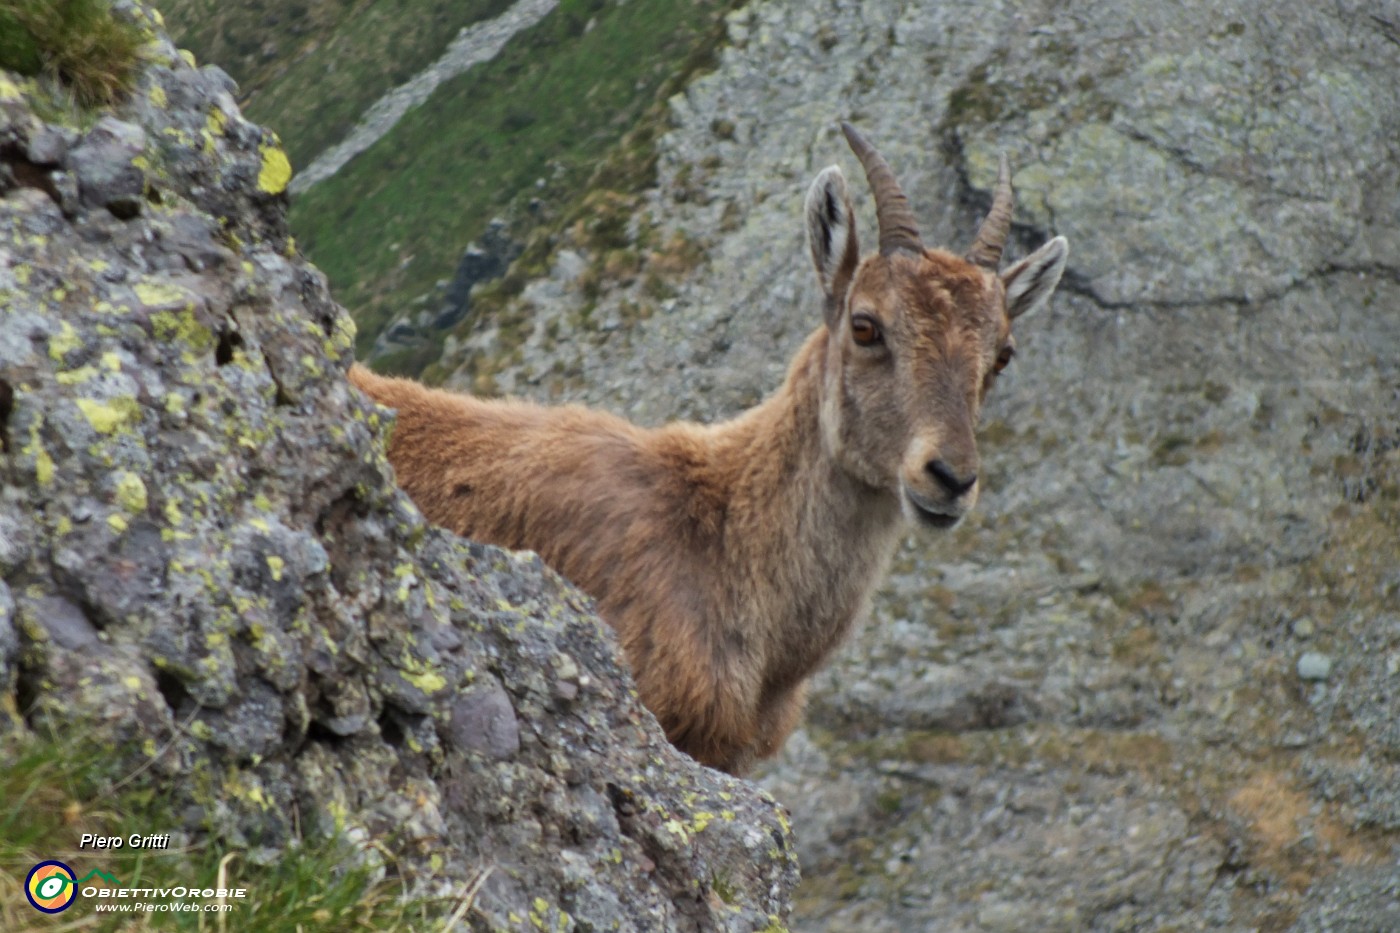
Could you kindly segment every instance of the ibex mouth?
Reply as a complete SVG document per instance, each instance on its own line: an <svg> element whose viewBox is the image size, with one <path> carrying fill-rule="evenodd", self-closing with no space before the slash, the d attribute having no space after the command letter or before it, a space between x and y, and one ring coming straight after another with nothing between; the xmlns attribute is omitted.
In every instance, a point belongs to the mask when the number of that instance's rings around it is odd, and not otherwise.
<svg viewBox="0 0 1400 933"><path fill-rule="evenodd" d="M915 495L912 491L905 490L906 512L923 525L941 530L952 528L964 517L962 512L948 512L927 504Z"/></svg>

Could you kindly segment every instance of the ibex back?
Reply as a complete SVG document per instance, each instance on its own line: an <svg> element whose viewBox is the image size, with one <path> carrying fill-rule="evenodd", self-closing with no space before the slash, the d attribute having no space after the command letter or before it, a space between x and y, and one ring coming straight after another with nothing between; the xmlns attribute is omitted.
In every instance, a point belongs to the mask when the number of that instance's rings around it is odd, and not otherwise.
<svg viewBox="0 0 1400 933"><path fill-rule="evenodd" d="M705 764L737 773L778 750L801 716L806 682L862 616L906 522L938 530L952 527L973 507L979 492L979 461L974 432L986 394L1014 352L1011 322L1044 304L1062 276L1068 244L1058 237L1004 272L997 272L1013 209L1009 172L1004 158L991 210L965 256L924 247L908 203L884 160L856 130L842 126L874 192L879 228L879 252L861 259L846 181L835 165L820 172L807 192L805 215L811 255L824 298L821 324L797 352L782 386L767 400L733 420L710 426L677 422L652 431L588 408L476 399L353 368L351 380L378 402L399 412L389 452L400 483L429 519L474 540L533 551L595 599L602 616L617 632L643 699L675 745Z"/></svg>

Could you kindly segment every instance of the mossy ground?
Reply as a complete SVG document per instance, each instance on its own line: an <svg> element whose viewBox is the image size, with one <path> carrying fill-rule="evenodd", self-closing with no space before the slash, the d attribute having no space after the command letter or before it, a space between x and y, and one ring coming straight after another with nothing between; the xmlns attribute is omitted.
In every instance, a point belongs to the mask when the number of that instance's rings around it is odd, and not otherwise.
<svg viewBox="0 0 1400 933"><path fill-rule="evenodd" d="M374 881L366 869L353 867L356 855L345 841L336 839L307 840L266 866L253 864L241 853L207 841L179 850L78 848L82 833L123 837L167 832L182 822L168 797L137 774L114 773L110 758L72 739L20 739L13 735L0 738L0 929L17 932L32 930L254 930L279 933L313 930L415 931L440 929L462 902L431 903L405 900L396 880ZM81 898L63 913L49 917L31 908L22 892L26 876L35 863L56 858L83 875L97 868L131 888L220 887L248 890L231 913L98 913L89 898Z"/></svg>

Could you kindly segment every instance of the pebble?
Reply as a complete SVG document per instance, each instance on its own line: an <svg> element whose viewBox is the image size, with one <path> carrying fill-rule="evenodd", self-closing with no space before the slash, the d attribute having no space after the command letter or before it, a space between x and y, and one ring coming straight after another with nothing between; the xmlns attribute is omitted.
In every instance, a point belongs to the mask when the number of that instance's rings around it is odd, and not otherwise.
<svg viewBox="0 0 1400 933"><path fill-rule="evenodd" d="M1297 663L1297 673L1303 680L1318 681L1324 681L1328 679L1332 665L1332 659L1327 655L1316 652L1306 652L1299 659Z"/></svg>
<svg viewBox="0 0 1400 933"><path fill-rule="evenodd" d="M1296 620L1292 623L1292 632L1294 636L1300 639L1306 639L1311 637L1315 631L1315 626L1312 620L1306 617L1303 617Z"/></svg>

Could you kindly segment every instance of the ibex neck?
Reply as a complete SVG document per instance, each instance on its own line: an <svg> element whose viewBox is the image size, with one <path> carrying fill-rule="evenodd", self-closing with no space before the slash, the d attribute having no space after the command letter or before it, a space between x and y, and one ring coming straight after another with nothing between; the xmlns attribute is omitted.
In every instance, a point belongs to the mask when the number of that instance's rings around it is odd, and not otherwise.
<svg viewBox="0 0 1400 933"><path fill-rule="evenodd" d="M760 492L754 485L774 487L764 490L768 498L782 497L782 490L794 484L805 486L826 476L829 459L823 448L820 421L820 409L826 365L827 331L822 327L810 336L798 350L791 363L782 386L764 401L730 421L716 427L716 456L734 477L742 477L739 491Z"/></svg>
<svg viewBox="0 0 1400 933"><path fill-rule="evenodd" d="M796 353L781 389L757 406L718 429L717 457L735 479L732 503L747 522L762 523L781 532L789 544L787 558L822 565L842 563L852 550L888 552L901 526L899 504L893 495L870 487L840 466L825 447L821 424L821 410L826 373L828 331L819 327ZM852 562L863 566L862 558Z"/></svg>

